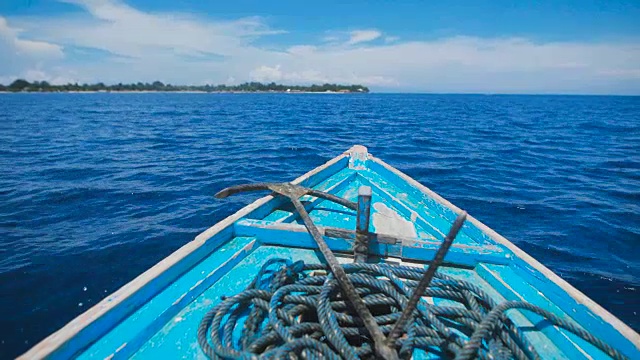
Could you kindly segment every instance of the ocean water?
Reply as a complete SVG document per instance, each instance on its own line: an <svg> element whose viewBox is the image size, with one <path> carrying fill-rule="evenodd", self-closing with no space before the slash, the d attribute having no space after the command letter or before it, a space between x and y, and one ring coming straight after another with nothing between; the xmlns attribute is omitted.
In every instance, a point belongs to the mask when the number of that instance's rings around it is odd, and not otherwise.
<svg viewBox="0 0 640 360"><path fill-rule="evenodd" d="M211 194L230 184L257 181L289 181L358 143L369 147L369 151L423 183L501 233L635 329L640 331L640 97L362 94L346 95L306 94L0 94L0 352L0 358L15 357L215 223L253 200L256 194L216 201Z"/></svg>

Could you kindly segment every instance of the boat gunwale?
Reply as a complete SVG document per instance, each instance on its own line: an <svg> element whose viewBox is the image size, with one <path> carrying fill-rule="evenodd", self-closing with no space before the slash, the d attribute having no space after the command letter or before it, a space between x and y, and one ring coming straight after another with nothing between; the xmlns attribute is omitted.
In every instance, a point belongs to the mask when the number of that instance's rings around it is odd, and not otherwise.
<svg viewBox="0 0 640 360"><path fill-rule="evenodd" d="M211 238L223 230L231 226L237 221L274 199L274 195L266 195L245 206L197 235L193 240L187 243L130 281L86 311L75 317L61 328L46 337L17 358L18 360L37 359L42 359L50 356L82 331L87 328L104 315L118 306L131 296L170 269L202 246ZM349 157L350 152L357 147L354 146L349 150L335 157L295 179L291 183L298 184L327 169L344 159Z"/></svg>
<svg viewBox="0 0 640 360"><path fill-rule="evenodd" d="M624 337L629 340L640 352L640 334L638 333L607 310L570 284L516 245L471 215L469 214L466 219L497 243L504 246L509 250L518 258L539 272L553 283L559 287L578 303L584 306L594 314L600 317L604 322L609 324ZM369 153L368 159L375 162L402 179L439 203L453 211L458 215L464 211L432 190L406 174Z"/></svg>

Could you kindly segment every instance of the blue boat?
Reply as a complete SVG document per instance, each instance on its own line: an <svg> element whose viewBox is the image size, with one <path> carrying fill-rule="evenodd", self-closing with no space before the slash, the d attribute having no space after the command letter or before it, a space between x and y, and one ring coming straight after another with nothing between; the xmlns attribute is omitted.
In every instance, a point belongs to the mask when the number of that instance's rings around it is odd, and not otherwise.
<svg viewBox="0 0 640 360"><path fill-rule="evenodd" d="M209 358L314 358L517 359L640 359L640 335L502 236L413 179L368 153L366 148L358 145L288 184L267 183L242 185L222 190L216 197L224 198L238 192L266 190L271 192L198 235L196 238L30 349L22 359Z"/></svg>

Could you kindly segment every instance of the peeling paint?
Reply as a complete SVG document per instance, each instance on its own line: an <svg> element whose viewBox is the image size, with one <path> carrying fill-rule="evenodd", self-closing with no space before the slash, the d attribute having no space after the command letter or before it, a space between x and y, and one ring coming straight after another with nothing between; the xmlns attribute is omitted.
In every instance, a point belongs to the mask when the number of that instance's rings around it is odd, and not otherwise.
<svg viewBox="0 0 640 360"><path fill-rule="evenodd" d="M375 211L372 216L373 220L373 224L377 232L387 234L403 237L416 238L417 234L414 224L410 221L405 219L398 213L381 202L377 202L373 204Z"/></svg>

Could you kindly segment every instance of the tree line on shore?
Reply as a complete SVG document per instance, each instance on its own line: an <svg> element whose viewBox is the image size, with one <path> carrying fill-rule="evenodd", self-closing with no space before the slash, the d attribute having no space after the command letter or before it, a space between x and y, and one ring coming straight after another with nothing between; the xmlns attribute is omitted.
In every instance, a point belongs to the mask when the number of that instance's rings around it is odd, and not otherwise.
<svg viewBox="0 0 640 360"><path fill-rule="evenodd" d="M358 85L325 84L304 86L302 85L287 85L272 83L248 82L237 85L179 85L165 84L159 81L155 81L151 83L139 83L105 85L104 83L86 84L71 83L63 85L53 85L46 81L37 81L29 82L22 79L18 79L7 86L0 84L0 91L7 92L78 92L89 91L93 92L98 91L110 92L127 91L159 91L166 92L187 91L210 92L362 92L366 93L370 91L366 86Z"/></svg>

